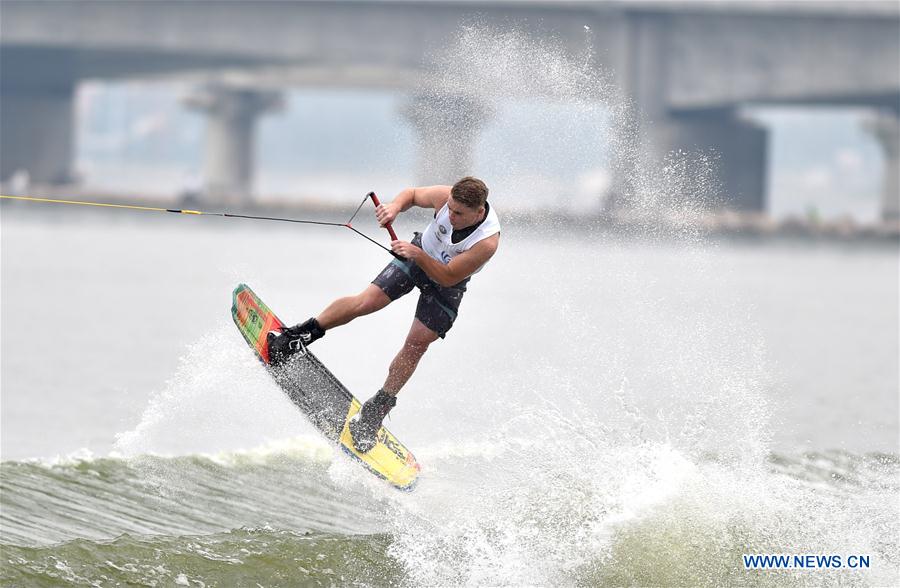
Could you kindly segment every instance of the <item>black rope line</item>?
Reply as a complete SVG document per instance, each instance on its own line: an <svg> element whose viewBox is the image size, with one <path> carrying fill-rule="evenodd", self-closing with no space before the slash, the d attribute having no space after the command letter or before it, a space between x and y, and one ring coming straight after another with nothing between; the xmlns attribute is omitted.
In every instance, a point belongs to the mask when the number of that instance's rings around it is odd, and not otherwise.
<svg viewBox="0 0 900 588"><path fill-rule="evenodd" d="M361 232L348 224L347 225L343 225L354 232L359 235L383 249L399 260L406 260L404 258L375 240Z"/></svg>
<svg viewBox="0 0 900 588"><path fill-rule="evenodd" d="M237 218L325 226L345 227L386 251L398 259L404 259L389 248L376 241L353 227L351 223L360 211L366 200L371 196L367 194L347 223L286 218L238 214L226 212L207 212L198 210L172 209L122 204L38 198L33 197L0 195L2 199L75 205L91 206L151 211L193 215L216 216L227 218Z"/></svg>
<svg viewBox="0 0 900 588"><path fill-rule="evenodd" d="M258 220L264 220L280 222L288 222L300 224L308 224L326 226L345 227L384 250L394 257L400 260L406 260L390 249L352 226L350 223L365 203L366 197L348 222L344 223L295 219L275 217L268 217L249 215L244 215L229 213L206 213L204 214L233 218L240 218Z"/></svg>
<svg viewBox="0 0 900 588"><path fill-rule="evenodd" d="M261 220L265 220L281 222L288 222L302 224L309 224L325 226L347 226L343 223L307 220L284 218L234 214L232 213L206 213L225 217Z"/></svg>
<svg viewBox="0 0 900 588"><path fill-rule="evenodd" d="M352 222L363 206L369 198L367 194L362 200L360 204L354 213L351 217L347 222L348 227Z"/></svg>

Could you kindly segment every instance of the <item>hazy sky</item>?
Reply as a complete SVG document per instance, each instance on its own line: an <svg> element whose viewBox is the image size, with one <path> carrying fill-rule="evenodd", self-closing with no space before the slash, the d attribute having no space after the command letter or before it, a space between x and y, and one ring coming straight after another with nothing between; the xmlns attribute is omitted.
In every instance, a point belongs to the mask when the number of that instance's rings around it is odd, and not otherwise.
<svg viewBox="0 0 900 588"><path fill-rule="evenodd" d="M415 137L399 110L404 97L386 92L310 90L288 92L284 110L263 116L258 131L256 192L262 197L355 201L370 189L389 194L414 181L416 165ZM78 95L77 166L88 187L127 192L140 185L142 193L168 195L195 181L202 168L205 123L203 117L180 104L189 87L173 82L84 83ZM772 216L803 215L814 209L826 219L848 214L859 220L874 220L879 213L882 155L876 142L862 127L865 109L754 109L747 114L769 127L769 209ZM578 128L561 134L558 129L573 119L568 105L518 101L497 111L476 142L473 173L499 178L514 151L516 160L516 194L508 197L521 207L534 208L557 204L572 210L591 209L607 180L604 147L595 140L606 132L603 117L578 117Z"/></svg>

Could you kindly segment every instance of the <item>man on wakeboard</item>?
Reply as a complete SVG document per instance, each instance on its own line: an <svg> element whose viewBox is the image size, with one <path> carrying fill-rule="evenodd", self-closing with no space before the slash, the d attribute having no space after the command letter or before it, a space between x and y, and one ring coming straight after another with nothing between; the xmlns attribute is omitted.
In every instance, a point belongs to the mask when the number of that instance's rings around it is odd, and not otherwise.
<svg viewBox="0 0 900 588"><path fill-rule="evenodd" d="M392 251L404 259L395 259L358 295L339 298L330 304L321 314L302 323L270 334L268 342L270 362L275 365L321 337L330 329L347 323L358 317L376 312L417 287L420 293L413 323L403 346L391 363L383 387L363 405L357 416L349 425L356 450L364 453L374 447L383 419L396 404L396 396L412 375L430 344L445 335L453 325L470 277L482 269L498 248L500 225L496 212L487 204L488 189L482 181L473 177L464 177L452 186L440 185L405 189L390 202L376 207L376 218L382 227L392 223L399 214L414 206L435 209L434 217L423 233L416 233L411 242L396 240L391 243Z"/></svg>

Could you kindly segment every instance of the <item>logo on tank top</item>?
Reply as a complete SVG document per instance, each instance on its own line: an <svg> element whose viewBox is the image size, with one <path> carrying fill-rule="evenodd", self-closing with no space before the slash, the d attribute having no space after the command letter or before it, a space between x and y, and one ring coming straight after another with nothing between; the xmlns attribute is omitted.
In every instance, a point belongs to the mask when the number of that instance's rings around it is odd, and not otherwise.
<svg viewBox="0 0 900 588"><path fill-rule="evenodd" d="M439 223L438 228L439 232L444 235L448 234L447 233L447 229L444 225L440 224Z"/></svg>
<svg viewBox="0 0 900 588"><path fill-rule="evenodd" d="M451 259L451 257L446 251L441 253L441 257L444 263L444 264L448 264Z"/></svg>

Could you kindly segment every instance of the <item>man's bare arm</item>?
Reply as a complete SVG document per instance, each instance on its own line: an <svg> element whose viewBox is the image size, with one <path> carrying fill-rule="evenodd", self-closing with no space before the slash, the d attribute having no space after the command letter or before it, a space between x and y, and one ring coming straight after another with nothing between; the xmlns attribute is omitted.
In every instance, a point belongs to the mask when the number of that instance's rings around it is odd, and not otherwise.
<svg viewBox="0 0 900 588"><path fill-rule="evenodd" d="M379 206L376 210L376 218L382 227L394 221L398 214L407 210L414 206L439 210L445 205L450 196L451 186L438 185L431 186L408 188L402 191L390 202Z"/></svg>
<svg viewBox="0 0 900 588"><path fill-rule="evenodd" d="M444 264L432 258L422 249L404 241L392 241L392 250L401 256L412 260L433 280L441 286L448 287L456 284L473 274L486 263L495 253L499 244L499 234L496 234L477 243L471 248L453 258L448 264Z"/></svg>
<svg viewBox="0 0 900 588"><path fill-rule="evenodd" d="M441 209L447 202L450 197L452 186L446 185L437 185L432 186L413 188L414 205L425 208L432 208L437 211Z"/></svg>

